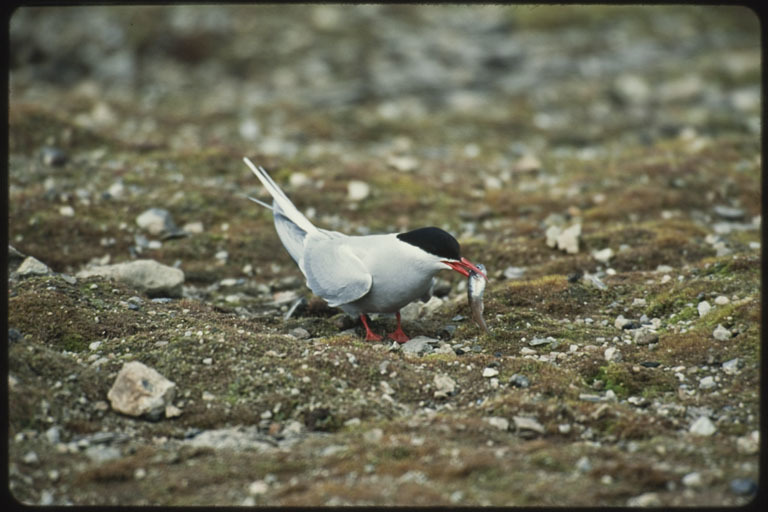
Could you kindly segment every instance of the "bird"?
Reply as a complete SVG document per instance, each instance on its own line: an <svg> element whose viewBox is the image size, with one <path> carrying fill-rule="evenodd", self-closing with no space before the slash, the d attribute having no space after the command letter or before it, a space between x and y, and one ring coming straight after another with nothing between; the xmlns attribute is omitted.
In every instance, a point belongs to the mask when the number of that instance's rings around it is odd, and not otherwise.
<svg viewBox="0 0 768 512"><path fill-rule="evenodd" d="M410 339L402 329L400 309L418 299L425 301L430 299L434 276L442 270L453 270L469 278L472 271L487 279L486 274L462 255L460 244L451 234L437 227L424 227L405 232L352 236L316 227L296 207L263 167L254 165L248 157L243 157L244 162L260 181L273 200L271 205L253 197L247 198L272 211L276 232L283 245L305 277L308 288L316 295L324 299L330 307L340 307L346 314L359 316L366 331L366 341L381 341L383 336L375 334L369 326L367 315L373 313L396 314L397 328L387 336L398 343L405 343Z"/></svg>

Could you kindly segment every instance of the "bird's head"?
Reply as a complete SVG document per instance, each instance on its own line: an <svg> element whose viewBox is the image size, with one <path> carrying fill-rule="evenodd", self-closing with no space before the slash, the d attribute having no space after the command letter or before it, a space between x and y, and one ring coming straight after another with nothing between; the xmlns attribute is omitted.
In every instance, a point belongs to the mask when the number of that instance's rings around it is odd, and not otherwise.
<svg viewBox="0 0 768 512"><path fill-rule="evenodd" d="M398 234L397 239L419 248L436 261L460 273L468 278L471 271L483 276L487 280L487 275L467 259L461 256L459 242L451 235L438 227L425 227Z"/></svg>

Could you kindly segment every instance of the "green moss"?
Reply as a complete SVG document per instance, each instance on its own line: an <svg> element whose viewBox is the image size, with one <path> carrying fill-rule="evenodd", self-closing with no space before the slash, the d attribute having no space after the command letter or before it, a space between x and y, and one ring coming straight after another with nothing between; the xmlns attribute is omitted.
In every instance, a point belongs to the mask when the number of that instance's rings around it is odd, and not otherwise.
<svg viewBox="0 0 768 512"><path fill-rule="evenodd" d="M77 333L68 333L63 335L60 344L61 347L65 350L73 352L79 352L83 351L87 349L88 345L87 341L81 335Z"/></svg>

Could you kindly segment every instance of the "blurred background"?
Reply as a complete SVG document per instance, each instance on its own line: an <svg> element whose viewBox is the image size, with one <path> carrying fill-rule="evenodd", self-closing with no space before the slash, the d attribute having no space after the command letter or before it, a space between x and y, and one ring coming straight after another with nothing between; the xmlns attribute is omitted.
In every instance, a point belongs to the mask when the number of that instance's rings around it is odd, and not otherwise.
<svg viewBox="0 0 768 512"><path fill-rule="evenodd" d="M740 7L684 6L354 6L313 5L307 6L205 6L22 8L11 17L11 102L37 102L81 124L134 143L189 149L228 145L288 157L301 153L342 152L357 144L389 144L397 134L419 139L414 151L425 154L455 151L476 154L492 135L507 142L496 149L502 158L526 146L557 149L597 147L634 139L646 142L691 128L706 134L759 131L760 64L758 20L752 12ZM311 124L295 118L295 111L310 109Z"/></svg>
<svg viewBox="0 0 768 512"><path fill-rule="evenodd" d="M707 148L712 140L750 140L734 165L744 171L758 165L761 97L759 21L748 8L708 6L266 6L248 6L118 6L19 8L10 24L11 194L18 187L43 183L46 196L71 205L89 200L74 219L89 224L72 230L72 219L58 227L52 219L40 233L24 233L20 224L39 217L42 205L28 199L11 209L11 238L29 251L48 252L45 238L63 229L83 235L80 244L63 239L64 249L48 256L55 269L73 268L94 256L91 239L128 222L149 206L171 207L179 222L200 221L206 227L260 215L268 226L268 213L240 200L245 193L264 195L240 159L246 154L272 171L298 205L324 226L354 233L401 230L432 224L451 230L469 241L539 234L551 212L578 217L600 197L598 220L637 220L657 216L662 207L679 208L678 197L666 199L646 186L649 179L663 189L701 186L684 207L706 208L711 200L734 201L752 215L759 213L759 196L750 185L722 183L716 171L705 179L674 175L702 170L678 165L679 156ZM54 173L40 161L52 148L68 154L70 167ZM127 258L134 238L128 233L106 247L112 257ZM202 244L230 252L240 269L247 261L230 241L208 239ZM272 239L251 230L242 233L289 261ZM642 177L631 161L669 167L657 176ZM193 265L189 257L165 247L155 255ZM514 251L494 263L504 265L524 256ZM100 218L97 226L88 218L118 211L121 218ZM102 212L92 209L101 202L108 208Z"/></svg>

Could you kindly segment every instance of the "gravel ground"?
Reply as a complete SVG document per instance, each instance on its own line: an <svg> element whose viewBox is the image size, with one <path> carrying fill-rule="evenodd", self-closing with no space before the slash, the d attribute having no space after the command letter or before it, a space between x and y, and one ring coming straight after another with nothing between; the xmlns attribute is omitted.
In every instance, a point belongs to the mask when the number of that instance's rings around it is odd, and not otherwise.
<svg viewBox="0 0 768 512"><path fill-rule="evenodd" d="M759 496L761 313L761 56L758 18L746 8L678 6L309 6L22 7L10 20L8 335L8 468L10 493L19 502L38 505L200 505L737 506ZM308 216L321 227L357 234L439 225L459 238L465 256L488 267L484 333L470 320L465 281L445 273L430 300L404 309L404 328L414 339L405 345L364 342L362 325L312 295L276 235L268 212L245 199L266 194L241 161L245 155L266 168ZM126 363L140 362L169 380L171 390L143 417L123 413L110 391ZM395 319L383 315L372 319L374 331L392 330Z"/></svg>

